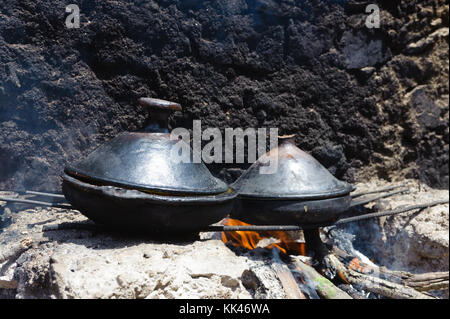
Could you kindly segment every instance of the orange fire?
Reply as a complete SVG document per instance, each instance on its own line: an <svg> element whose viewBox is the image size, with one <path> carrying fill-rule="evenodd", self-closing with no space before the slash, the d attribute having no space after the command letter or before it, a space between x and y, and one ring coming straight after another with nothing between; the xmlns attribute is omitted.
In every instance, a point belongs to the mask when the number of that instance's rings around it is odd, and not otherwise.
<svg viewBox="0 0 450 319"><path fill-rule="evenodd" d="M222 232L221 238L224 243L231 242L234 246L246 248L250 250L255 249L260 241L264 238L272 238L277 239L280 241L269 245L264 248L270 249L276 247L284 254L301 255L306 255L305 250L305 243L301 243L297 242L290 237L287 232L281 231L267 231L263 232L247 231L228 231L226 232ZM236 219L226 218L223 222L224 225L231 226L248 226L251 225Z"/></svg>
<svg viewBox="0 0 450 319"><path fill-rule="evenodd" d="M361 273L368 273L372 270L367 265L362 262L361 262L359 258L355 257L350 261L349 266L350 269L355 270Z"/></svg>

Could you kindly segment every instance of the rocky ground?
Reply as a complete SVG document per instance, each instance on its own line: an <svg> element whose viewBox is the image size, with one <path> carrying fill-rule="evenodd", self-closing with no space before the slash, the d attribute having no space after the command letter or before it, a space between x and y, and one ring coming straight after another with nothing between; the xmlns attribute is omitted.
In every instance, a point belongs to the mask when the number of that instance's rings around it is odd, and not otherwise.
<svg viewBox="0 0 450 319"><path fill-rule="evenodd" d="M438 271L448 271L449 267L449 204L433 207L420 211L353 223L341 228L347 233L354 235L354 247L379 264L394 270L403 270L418 273ZM420 185L415 180L407 180L406 184L411 192L380 200L375 203L366 205L367 210L386 210L405 205L410 205L429 202L439 199L449 199L449 190L437 190L422 184ZM358 191L371 190L390 185L382 180L372 180L365 183L358 184Z"/></svg>
<svg viewBox="0 0 450 319"><path fill-rule="evenodd" d="M79 212L69 210L33 208L12 213L12 223L0 233L0 256L21 241L33 242L29 249L20 251L12 260L0 262L0 283L13 289L0 289L0 296L20 298L285 298L285 292L271 265L277 261L266 249L258 248L251 252L237 251L221 242L219 233L203 233L190 239L154 240L147 238L136 238L103 232L80 230L64 230L49 232L41 232L44 225L87 220ZM449 244L448 229L449 205L441 205L421 211L356 223L345 227L339 227L343 239L350 240L355 248L379 265L398 270L406 270L414 273L448 271ZM448 198L448 191L436 190L407 180L410 190L409 194L401 194L366 206L366 210L376 210ZM386 182L373 180L357 186L359 191L386 186Z"/></svg>
<svg viewBox="0 0 450 319"><path fill-rule="evenodd" d="M282 287L268 266L264 264L263 257L252 260L248 257L238 256L217 237L204 234L202 240L198 235L193 239L156 241L149 239L78 230L60 231L41 233L42 226L51 223L83 221L87 219L77 212L57 209L37 209L26 210L13 215L13 223L0 234L1 251L6 251L20 240L31 238L34 243L32 248L21 254L12 262L0 263L1 272L0 281L17 283L17 288L13 294L10 289L0 289L0 295L18 298L246 298L256 297L284 298L284 293ZM262 287L256 291L259 284L246 275L252 267L258 267L257 271L270 290ZM245 289L244 285L256 287L254 291Z"/></svg>
<svg viewBox="0 0 450 319"><path fill-rule="evenodd" d="M147 1L122 1L80 0L81 24L79 29L66 29L66 0L39 0L3 1L0 6L0 170L0 189L59 190L59 176L65 164L73 161L121 131L138 129L143 125L145 114L137 105L138 97L149 96L173 100L182 104L185 110L172 118L172 126L192 127L192 119L201 119L204 127L278 127L281 134L296 133L296 144L311 153L338 177L349 181L377 176L388 179L408 177L417 178L435 187L448 187L448 34L449 8L446 0L365 1L361 0L282 0L185 1L181 0ZM365 25L367 4L376 2L381 8L380 29L368 29ZM230 181L234 175L225 170L235 165L214 165L211 170Z"/></svg>

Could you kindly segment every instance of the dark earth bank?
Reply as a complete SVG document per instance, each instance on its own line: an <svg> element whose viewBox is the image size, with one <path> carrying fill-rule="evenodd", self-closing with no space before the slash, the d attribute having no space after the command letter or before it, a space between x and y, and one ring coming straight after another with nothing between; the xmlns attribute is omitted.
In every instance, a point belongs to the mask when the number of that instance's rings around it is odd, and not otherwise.
<svg viewBox="0 0 450 319"><path fill-rule="evenodd" d="M417 178L434 187L448 187L449 92L448 83L448 1L346 1L304 0L157 1L71 1L79 6L81 14L80 29L68 29L65 25L67 1L30 0L0 1L0 189L60 190L59 176L65 164L79 158L122 131L140 129L144 124L146 114L137 104L138 97L149 96L172 100L181 103L184 109L172 116L171 125L192 128L192 119L202 119L202 127L279 127L280 134L295 133L297 145L314 156L339 178L351 181L375 176L387 179ZM381 10L380 28L367 29L365 8L370 3L377 3ZM222 164L210 167L214 172L229 181L235 177L238 165Z"/></svg>

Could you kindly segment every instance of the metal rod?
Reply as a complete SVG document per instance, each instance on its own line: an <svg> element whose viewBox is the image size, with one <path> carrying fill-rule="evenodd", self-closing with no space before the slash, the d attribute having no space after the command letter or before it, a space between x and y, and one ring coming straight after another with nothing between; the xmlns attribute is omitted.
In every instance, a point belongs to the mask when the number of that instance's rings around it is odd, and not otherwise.
<svg viewBox="0 0 450 319"><path fill-rule="evenodd" d="M43 196L51 197L65 199L65 196L61 194L48 193L44 192L32 191L25 191L26 194L29 194Z"/></svg>
<svg viewBox="0 0 450 319"><path fill-rule="evenodd" d="M92 223L82 223L80 222L76 223L66 222L62 222L64 223L57 224L53 224L45 225L42 227L42 231L46 232L50 231L67 230L82 230L97 231L101 231L105 228L100 225Z"/></svg>
<svg viewBox="0 0 450 319"><path fill-rule="evenodd" d="M65 196L62 194L57 194L53 193L36 191L28 190L24 190L22 191L18 190L14 190L9 192L20 194L25 194L41 196L52 197L56 198L65 199Z"/></svg>
<svg viewBox="0 0 450 319"><path fill-rule="evenodd" d="M364 205L370 202L380 199L392 196L397 194L402 193L409 191L409 188L402 188L402 189L384 194L376 196L370 198L353 201L351 202L350 207L358 206L360 205Z"/></svg>
<svg viewBox="0 0 450 319"><path fill-rule="evenodd" d="M257 226L253 225L239 226L211 225L200 231L203 232L211 232L234 231L293 231L309 229L316 229L320 227L325 227L322 225L306 225L302 226L284 225L277 225ZM332 227L343 224L356 221L378 217L398 214L412 210L425 208L449 203L449 200L438 200L429 203L413 205L375 213L366 214L358 216L340 219L334 224L326 227ZM63 222L65 223L44 225L42 230L45 231L73 230L73 229L80 230L98 231L105 230L105 227L97 224L89 223L77 223Z"/></svg>
<svg viewBox="0 0 450 319"><path fill-rule="evenodd" d="M325 227L331 227L342 224L378 217L394 215L413 210L417 209L421 209L438 205L445 204L449 203L449 200L437 200L429 203L413 205L401 207L391 210L384 211L375 213L371 213L352 217L344 218L340 219L332 225ZM293 226L225 226L219 225L217 226L210 226L205 231L274 231L293 231L300 230L313 229L325 226L321 225L315 225Z"/></svg>
<svg viewBox="0 0 450 319"><path fill-rule="evenodd" d="M205 228L202 232L211 232L234 231L292 231L301 230L305 227L298 226L284 225L280 226L276 225L260 226L256 225L235 226L217 225L212 225L214 226L209 226Z"/></svg>
<svg viewBox="0 0 450 319"><path fill-rule="evenodd" d="M14 202L28 204L33 204L41 206L47 206L51 207L60 208L73 209L73 208L70 204L60 203L53 203L38 201L24 199L10 198L0 197L0 201L10 202Z"/></svg>
<svg viewBox="0 0 450 319"><path fill-rule="evenodd" d="M385 216L394 215L413 210L425 208L443 204L448 204L450 200L438 200L432 202L401 207L391 210L345 218L340 219L332 225L327 226L321 225L305 225L301 226L291 225L266 225L262 226L256 225L234 226L218 225L207 226L205 229L199 230L202 232L214 232L237 231L255 231L259 232L266 231L294 231L310 229L316 229L322 227L332 227L343 224L367 219ZM96 224L74 223L62 223L60 224L46 225L43 227L43 231L52 231L72 229L89 230L102 230L104 227ZM49 203L26 200L3 198L0 197L0 200L7 201L11 201L25 203L36 203L47 206L66 208L71 208L71 206L67 204L61 204L61 205Z"/></svg>
<svg viewBox="0 0 450 319"><path fill-rule="evenodd" d="M390 186L377 189L370 191L354 193L350 195L353 198L359 197L365 195L371 194L384 192L399 188L405 187L408 185L404 184L399 184L401 185Z"/></svg>
<svg viewBox="0 0 450 319"><path fill-rule="evenodd" d="M409 205L411 206L405 206L390 210L374 213L365 214L363 215L339 219L336 223L332 226L346 223L353 222L366 219L378 217L394 215L413 210L426 208L438 205L444 204L448 204L450 200L438 200L423 204Z"/></svg>

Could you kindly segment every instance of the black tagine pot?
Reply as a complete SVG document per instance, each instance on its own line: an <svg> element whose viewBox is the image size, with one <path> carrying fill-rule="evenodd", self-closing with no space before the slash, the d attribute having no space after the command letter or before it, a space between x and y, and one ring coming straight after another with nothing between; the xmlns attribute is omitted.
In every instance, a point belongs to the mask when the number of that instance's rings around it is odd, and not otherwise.
<svg viewBox="0 0 450 319"><path fill-rule="evenodd" d="M347 183L337 179L313 157L295 146L293 136L280 137L280 145L260 158L231 185L238 193L238 198L231 217L244 221L251 224L268 225L329 225L335 222L345 210L349 208L351 200L350 192L355 188ZM262 174L259 168L271 164L278 163L273 174Z"/></svg>
<svg viewBox="0 0 450 319"><path fill-rule="evenodd" d="M65 168L63 176L62 190L68 202L86 216L99 224L123 231L164 232L168 231L181 232L192 232L219 221L231 211L236 192L222 181L214 177L203 163L183 162L174 161L171 152L174 145L184 141L171 139L168 130L168 118L171 112L181 110L180 104L161 100L141 97L139 104L149 109L150 115L149 123L142 132L125 132L102 145L82 160ZM184 145L191 150L190 146Z"/></svg>

